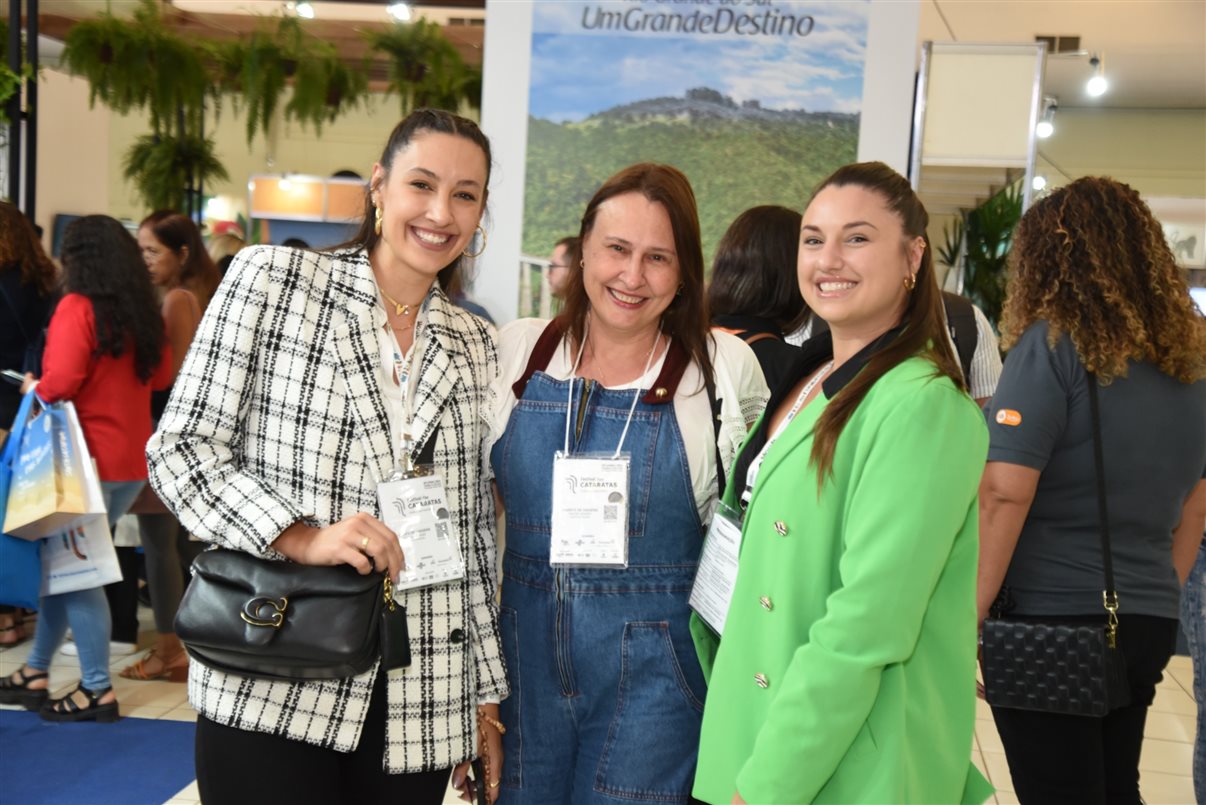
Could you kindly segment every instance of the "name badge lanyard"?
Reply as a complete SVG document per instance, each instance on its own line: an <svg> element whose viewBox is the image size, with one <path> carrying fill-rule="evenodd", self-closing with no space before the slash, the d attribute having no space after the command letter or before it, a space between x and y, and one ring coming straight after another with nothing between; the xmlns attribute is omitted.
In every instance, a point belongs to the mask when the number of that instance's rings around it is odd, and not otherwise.
<svg viewBox="0 0 1206 805"><path fill-rule="evenodd" d="M395 445L395 467L386 481L378 485L378 498L382 520L396 535L403 550L404 564L394 584L399 591L451 581L465 577L465 568L441 476L414 464L411 432L412 400L410 389L413 362L419 339L418 323L410 352L403 356L394 338L392 365L401 396L398 425L401 436Z"/></svg>
<svg viewBox="0 0 1206 805"><path fill-rule="evenodd" d="M570 372L570 379L567 397L567 408L563 450L560 456L570 456L570 441L569 436L571 427L574 380L584 352L588 331L584 336L575 360ZM611 458L618 459L642 391L638 380L638 386L635 390L633 400L617 446ZM648 355L644 369L641 375L642 380L648 373L661 335L661 327L659 323L658 332Z"/></svg>
<svg viewBox="0 0 1206 805"><path fill-rule="evenodd" d="M629 488L629 457L621 452L642 391L638 382L624 426L615 449L609 453L571 456L569 435L571 426L574 379L583 355L586 341L585 336L570 372L563 451L556 452L553 459L550 564L568 566L627 567L627 523ZM641 376L648 374L661 335L660 326Z"/></svg>
<svg viewBox="0 0 1206 805"><path fill-rule="evenodd" d="M833 365L832 359L819 370L805 385L782 421L751 463L747 471L746 482L746 487L741 496L741 502L743 506L748 506L761 465L770 449L802 409L804 402L816 386L827 376Z"/></svg>
<svg viewBox="0 0 1206 805"><path fill-rule="evenodd" d="M395 464L388 480L396 480L413 477L417 474L417 468L413 460L413 442L411 433L412 402L409 388L410 384L411 366L418 339L418 323L416 322L416 337L409 353L405 356L401 354L395 337L393 337L393 356L392 363L395 377L398 383L401 400L399 412L399 420L400 439L394 447Z"/></svg>

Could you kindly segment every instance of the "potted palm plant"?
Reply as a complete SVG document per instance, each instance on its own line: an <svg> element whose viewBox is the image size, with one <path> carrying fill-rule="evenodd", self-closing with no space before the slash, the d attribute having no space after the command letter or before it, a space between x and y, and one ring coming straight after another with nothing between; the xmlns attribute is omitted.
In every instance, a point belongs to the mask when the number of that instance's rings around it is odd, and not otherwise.
<svg viewBox="0 0 1206 805"><path fill-rule="evenodd" d="M968 212L951 227L944 229L944 244L938 249L940 260L957 271L959 264L960 247L964 248L962 271L963 275L963 293L980 307L990 321L997 322L1003 306L1008 256L1014 231L1022 213L1022 191L1019 183L1014 183L997 192L978 207Z"/></svg>

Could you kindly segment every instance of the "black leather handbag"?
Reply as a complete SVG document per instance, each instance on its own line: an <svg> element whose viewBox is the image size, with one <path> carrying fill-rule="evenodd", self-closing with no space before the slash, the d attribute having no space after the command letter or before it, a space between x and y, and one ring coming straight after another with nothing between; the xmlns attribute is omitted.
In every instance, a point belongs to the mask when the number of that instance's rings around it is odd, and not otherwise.
<svg viewBox="0 0 1206 805"><path fill-rule="evenodd" d="M1100 533L1103 556L1104 578L1103 603L1106 615L1103 623L1058 623L1037 616L1010 618L996 608L983 625L981 662L986 700L991 706L1072 715L1100 717L1130 702L1124 658L1118 644L1118 597L1114 583L1106 500L1097 379L1093 373L1088 373Z"/></svg>
<svg viewBox="0 0 1206 805"><path fill-rule="evenodd" d="M392 585L383 573L360 574L350 566L312 566L263 559L235 550L212 550L198 556L193 565L194 574L178 610L174 629L191 657L216 670L256 678L291 681L347 678L366 672L381 658L385 670L410 665L405 609L393 599Z"/></svg>

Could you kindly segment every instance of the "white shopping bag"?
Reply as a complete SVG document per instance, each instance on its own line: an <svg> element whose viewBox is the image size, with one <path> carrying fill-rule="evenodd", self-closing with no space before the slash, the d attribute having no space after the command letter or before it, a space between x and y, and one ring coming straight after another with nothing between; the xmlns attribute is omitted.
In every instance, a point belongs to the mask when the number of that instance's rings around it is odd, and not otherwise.
<svg viewBox="0 0 1206 805"><path fill-rule="evenodd" d="M122 575L105 515L89 518L83 525L45 539L41 549L42 571L41 596L53 595L98 587L121 580Z"/></svg>
<svg viewBox="0 0 1206 805"><path fill-rule="evenodd" d="M52 595L99 587L121 580L122 574L108 523L103 491L95 462L88 453L83 431L73 407L70 407L67 418L79 461L77 468L82 479L83 493L86 511L101 513L83 517L66 530L45 538L41 549L42 571L41 595Z"/></svg>
<svg viewBox="0 0 1206 805"><path fill-rule="evenodd" d="M26 423L13 467L3 527L4 533L30 540L37 540L81 525L93 516L106 512L97 476L73 403L65 402L46 406Z"/></svg>

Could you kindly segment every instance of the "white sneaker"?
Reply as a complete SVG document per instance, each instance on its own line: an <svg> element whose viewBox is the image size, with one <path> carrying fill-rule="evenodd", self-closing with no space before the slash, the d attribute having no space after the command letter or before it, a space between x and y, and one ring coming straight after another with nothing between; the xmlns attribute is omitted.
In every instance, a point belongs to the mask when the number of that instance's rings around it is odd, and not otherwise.
<svg viewBox="0 0 1206 805"><path fill-rule="evenodd" d="M110 652L111 658L128 656L137 652L137 645L133 643L110 641ZM70 642L64 644L60 649L61 654L74 657L79 655L78 643Z"/></svg>

